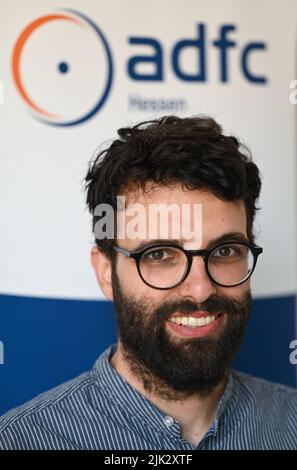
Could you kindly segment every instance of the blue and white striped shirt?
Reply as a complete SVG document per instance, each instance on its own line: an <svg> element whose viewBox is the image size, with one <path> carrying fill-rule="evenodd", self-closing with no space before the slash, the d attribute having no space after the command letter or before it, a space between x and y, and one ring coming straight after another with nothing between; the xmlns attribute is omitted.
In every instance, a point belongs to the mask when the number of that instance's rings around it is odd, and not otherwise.
<svg viewBox="0 0 297 470"><path fill-rule="evenodd" d="M188 451L204 449L232 450L241 449L297 449L297 390L283 385L276 384L232 370L224 392L219 402L214 421L195 449L181 436L179 423L162 412L124 380L110 364L109 359L115 350L117 345L111 345L97 360L92 370L58 387L11 411L0 418L0 449L9 450L49 449L84 450L89 449L112 450L181 450Z"/></svg>

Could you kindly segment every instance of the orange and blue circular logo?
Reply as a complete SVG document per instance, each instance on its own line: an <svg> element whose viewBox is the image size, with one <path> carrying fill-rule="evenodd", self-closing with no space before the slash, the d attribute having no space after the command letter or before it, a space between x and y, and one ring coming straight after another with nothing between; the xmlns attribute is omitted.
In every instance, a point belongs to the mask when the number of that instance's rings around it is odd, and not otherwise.
<svg viewBox="0 0 297 470"><path fill-rule="evenodd" d="M112 85L113 75L113 65L111 49L104 34L94 21L80 12L70 9L63 9L55 13L37 18L25 27L16 42L12 57L12 72L16 87L31 114L38 120L50 125L63 127L72 126L84 123L98 113L106 102Z"/></svg>

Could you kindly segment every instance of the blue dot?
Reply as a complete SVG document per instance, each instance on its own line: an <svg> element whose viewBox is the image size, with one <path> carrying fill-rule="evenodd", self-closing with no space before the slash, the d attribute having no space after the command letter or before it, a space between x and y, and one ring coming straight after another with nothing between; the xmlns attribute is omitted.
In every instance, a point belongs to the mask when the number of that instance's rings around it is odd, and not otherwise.
<svg viewBox="0 0 297 470"><path fill-rule="evenodd" d="M58 64L58 70L63 74L67 73L69 71L69 67L67 63L66 62L62 62Z"/></svg>

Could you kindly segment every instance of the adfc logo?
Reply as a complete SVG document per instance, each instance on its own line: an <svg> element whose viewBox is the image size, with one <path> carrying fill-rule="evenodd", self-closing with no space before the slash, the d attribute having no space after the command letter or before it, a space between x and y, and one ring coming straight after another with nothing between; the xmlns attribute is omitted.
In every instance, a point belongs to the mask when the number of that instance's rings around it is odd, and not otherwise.
<svg viewBox="0 0 297 470"><path fill-rule="evenodd" d="M103 33L93 21L82 13L69 9L63 9L58 12L35 19L23 30L17 40L13 51L12 62L12 72L17 89L28 109L36 119L53 126L72 126L80 124L93 117L102 107L106 101L111 88L113 75L113 67L111 50Z"/></svg>

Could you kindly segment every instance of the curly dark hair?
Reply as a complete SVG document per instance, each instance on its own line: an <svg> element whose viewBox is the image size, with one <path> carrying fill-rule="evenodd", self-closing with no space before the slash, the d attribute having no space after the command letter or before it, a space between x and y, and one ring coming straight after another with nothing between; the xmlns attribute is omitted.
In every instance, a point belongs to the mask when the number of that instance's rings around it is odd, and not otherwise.
<svg viewBox="0 0 297 470"><path fill-rule="evenodd" d="M106 149L102 151L90 162L85 181L85 188L87 192L86 202L89 210L93 217L93 231L99 217L94 215L95 207L99 204L104 203L109 204L116 210L117 196L123 194L132 183L143 190L149 181L161 185L168 185L174 183L181 183L183 188L191 190L198 189L208 190L221 200L230 201L244 200L247 218L247 234L250 241L254 242L253 223L257 208L256 204L261 188L261 180L258 168L252 159L249 149L240 142L236 137L224 135L222 128L214 119L208 116L200 115L192 117L181 118L176 116L165 116L159 119L142 122L132 127L120 128L118 132L118 138ZM108 257L112 258L114 240L108 239L99 240L95 238L97 245Z"/></svg>

